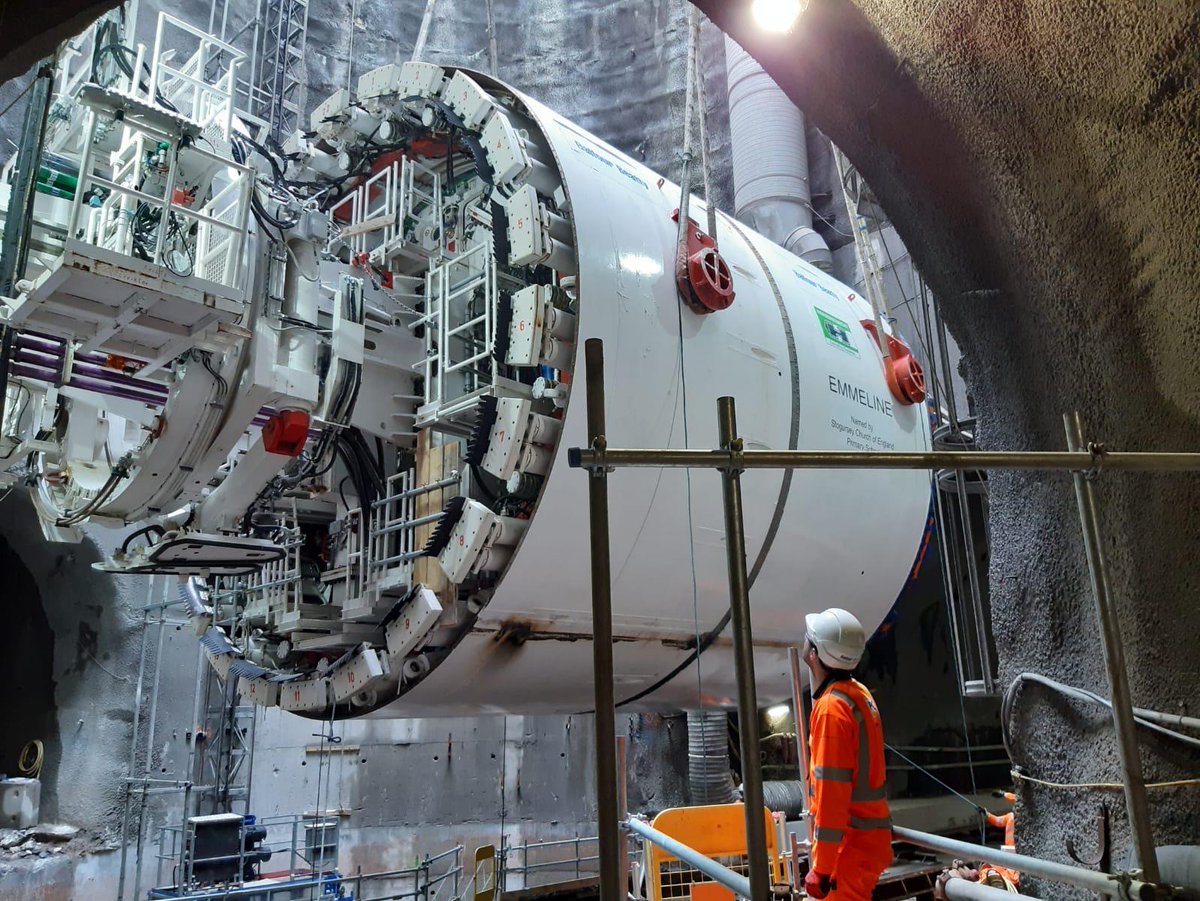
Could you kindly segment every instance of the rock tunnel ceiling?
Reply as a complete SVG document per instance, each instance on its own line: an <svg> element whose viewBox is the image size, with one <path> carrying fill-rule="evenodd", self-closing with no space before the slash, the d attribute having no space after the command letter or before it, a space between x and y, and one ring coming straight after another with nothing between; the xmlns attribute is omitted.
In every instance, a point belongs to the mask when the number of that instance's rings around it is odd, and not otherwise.
<svg viewBox="0 0 1200 901"><path fill-rule="evenodd" d="M1200 259L1195 239L1200 202L1200 11L1190 4L1144 7L1118 2L977 3L952 0L813 0L795 34L771 41L750 28L743 4L702 0L697 5L750 50L813 121L839 144L870 181L939 297L952 331L965 351L964 367L980 409L984 445L999 448L1063 447L1061 412L1080 408L1091 437L1127 449L1195 449L1200 443L1200 377L1193 362L1200 321L1195 295ZM1031 668L1095 690L1105 686L1073 506L1064 478L999 474L992 479L993 591L997 632L1028 635L1024 642L1004 644L1003 677ZM1160 651L1164 634L1195 634L1200 620L1191 550L1200 534L1194 516L1200 489L1194 477L1106 477L1100 495L1130 654L1135 701L1169 709L1194 708L1200 652L1194 642L1147 666L1142 655ZM1030 703L1019 714L1027 765L1045 778L1107 781L1117 772L1115 748L1107 728L1066 719L1061 708ZM1086 827L1092 809L1064 810L1063 798L1025 795L1025 848L1061 847L1061 832ZM502 56L529 27L527 9L553 6L562 27L584 4L496 4ZM637 46L642 29L668 29L664 3L645 3L613 35L628 38L631 55L665 54L659 45ZM1200 809L1193 798L1160 797L1156 806L1161 840L1179 839ZM62 35L44 34L41 44L11 29L5 33L5 77L25 68ZM576 106L587 106L582 80L563 78L561 67L530 66L529 90L555 78ZM23 4L9 4L9 21L62 21L112 5L66 2L59 17L21 15ZM1182 772L1182 763L1150 744L1147 778L1164 780ZM654 111L672 111L653 83L640 85ZM648 149L650 157L670 152L666 138ZM1073 742L1093 753L1060 755ZM411 14L424 4L406 3L394 15ZM446 12L443 29L465 20Z"/></svg>

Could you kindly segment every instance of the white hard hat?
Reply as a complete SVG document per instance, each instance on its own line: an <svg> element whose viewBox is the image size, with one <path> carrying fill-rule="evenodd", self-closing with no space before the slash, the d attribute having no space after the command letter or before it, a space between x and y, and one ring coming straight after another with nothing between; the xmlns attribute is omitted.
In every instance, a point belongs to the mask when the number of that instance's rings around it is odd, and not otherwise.
<svg viewBox="0 0 1200 901"><path fill-rule="evenodd" d="M806 640L815 647L819 659L825 666L841 670L848 670L856 667L864 654L866 643L866 635L862 625L854 615L844 609L831 608L822 612L806 615Z"/></svg>

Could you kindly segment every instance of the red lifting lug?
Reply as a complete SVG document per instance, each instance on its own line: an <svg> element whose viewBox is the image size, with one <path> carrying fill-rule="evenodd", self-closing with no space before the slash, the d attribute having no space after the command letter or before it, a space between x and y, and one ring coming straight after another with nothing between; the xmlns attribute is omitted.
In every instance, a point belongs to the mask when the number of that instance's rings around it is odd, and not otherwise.
<svg viewBox="0 0 1200 901"><path fill-rule="evenodd" d="M893 336L887 334L888 355L884 362L884 371L885 379L892 394L900 403L908 405L923 402L926 396L925 382L923 370L906 344ZM862 320L861 323L879 345L879 337L874 320Z"/></svg>
<svg viewBox="0 0 1200 901"><path fill-rule="evenodd" d="M302 410L281 410L272 415L262 428L263 446L269 453L295 457L300 455L307 441L310 422L309 414Z"/></svg>
<svg viewBox="0 0 1200 901"><path fill-rule="evenodd" d="M733 303L735 295L731 270L721 255L713 238L701 230L695 221L689 218L688 222L686 259L681 256L676 262L676 281L681 296L692 311L700 315L704 315L726 309ZM678 221L679 211L675 210L671 216L674 221Z"/></svg>

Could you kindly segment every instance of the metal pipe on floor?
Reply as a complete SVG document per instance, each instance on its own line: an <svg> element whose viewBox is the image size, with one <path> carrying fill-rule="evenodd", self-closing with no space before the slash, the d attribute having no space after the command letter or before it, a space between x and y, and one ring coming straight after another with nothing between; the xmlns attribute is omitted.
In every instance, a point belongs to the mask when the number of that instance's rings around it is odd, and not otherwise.
<svg viewBox="0 0 1200 901"><path fill-rule="evenodd" d="M893 838L964 860L979 860L1041 878L1081 887L1107 897L1148 901L1157 895L1156 887L1146 882L1039 859L996 848L974 844L902 827L893 826Z"/></svg>
<svg viewBox="0 0 1200 901"><path fill-rule="evenodd" d="M620 884L620 837L618 827L618 806L612 626L610 538L608 501L607 467L599 466L589 471L589 502L592 598L595 746L597 788L600 901L624 901L625 892ZM595 338L585 340L585 363L588 435L593 449L603 452L606 440L603 343Z"/></svg>
<svg viewBox="0 0 1200 901"><path fill-rule="evenodd" d="M742 898L752 898L752 892L750 880L666 834L631 816L623 823L626 828L685 863Z"/></svg>
<svg viewBox="0 0 1200 901"><path fill-rule="evenodd" d="M996 888L971 881L965 878L955 878L947 881L943 886L942 895L948 901L1011 901L1017 899L1032 898L1032 896L1009 892L1005 889Z"/></svg>
<svg viewBox="0 0 1200 901"><path fill-rule="evenodd" d="M1200 471L1200 453L1166 452L1109 452L1097 453L1061 451L938 451L914 452L746 450L738 455L738 465L745 469L868 469L926 470L951 469L979 470L996 469L1024 470L1135 471ZM719 469L733 465L733 456L726 450L683 449L569 448L569 465L574 468L591 468L602 465L609 468L645 467L650 468L706 468Z"/></svg>
<svg viewBox="0 0 1200 901"><path fill-rule="evenodd" d="M751 901L768 901L770 894L770 875L766 844L760 747L759 713L756 695L752 629L746 561L743 507L740 478L742 470L737 461L744 443L737 433L735 403L731 396L718 397L718 434L721 447L730 454L730 465L721 469L731 617L736 668L743 793Z"/></svg>
<svg viewBox="0 0 1200 901"><path fill-rule="evenodd" d="M1075 472L1073 476L1094 600L1100 627L1104 657L1111 693L1111 708L1118 739L1118 752L1124 776L1124 793L1136 848L1145 879L1150 882L1159 882L1159 871L1137 739L1136 727L1117 610L1110 588L1107 563L1102 546L1100 527L1092 482L1084 472ZM1085 450L1081 416L1076 412L1063 417L1069 451L1080 452Z"/></svg>

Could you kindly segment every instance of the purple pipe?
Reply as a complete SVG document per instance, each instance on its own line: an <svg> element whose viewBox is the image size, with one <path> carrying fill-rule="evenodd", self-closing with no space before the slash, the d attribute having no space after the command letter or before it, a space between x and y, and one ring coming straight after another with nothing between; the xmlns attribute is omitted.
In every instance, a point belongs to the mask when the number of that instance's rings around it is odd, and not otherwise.
<svg viewBox="0 0 1200 901"><path fill-rule="evenodd" d="M85 362L76 361L72 369L70 383L78 377L90 378L133 390L137 390L160 397L165 400L169 392L166 386L153 382L137 379L111 369L107 367Z"/></svg>
<svg viewBox="0 0 1200 901"><path fill-rule="evenodd" d="M70 382L70 386L108 396L115 396L158 407L162 407L162 398L157 397L116 385L85 378L74 377ZM57 371L49 371L27 362L15 361L11 370L15 376L43 382L54 382L57 375Z"/></svg>
<svg viewBox="0 0 1200 901"><path fill-rule="evenodd" d="M24 344L33 344L52 345L60 347L64 346L66 342L65 339L55 336L41 333L22 331L16 337L17 343Z"/></svg>
<svg viewBox="0 0 1200 901"><path fill-rule="evenodd" d="M13 356L14 360L30 363L45 368L50 369L56 372L60 369L61 363L61 358L57 359L51 355L25 348L15 348Z"/></svg>
<svg viewBox="0 0 1200 901"><path fill-rule="evenodd" d="M116 385L85 378L73 378L69 384L74 387L104 395L119 397L136 401L152 406L161 406L161 399Z"/></svg>
<svg viewBox="0 0 1200 901"><path fill-rule="evenodd" d="M46 339L19 333L15 342L15 346L53 355L62 358L65 345L61 342L57 342L52 339Z"/></svg>
<svg viewBox="0 0 1200 901"><path fill-rule="evenodd" d="M57 373L52 371L48 375L44 367L40 367L35 364L14 360L12 373L17 376L39 381L53 381Z"/></svg>

